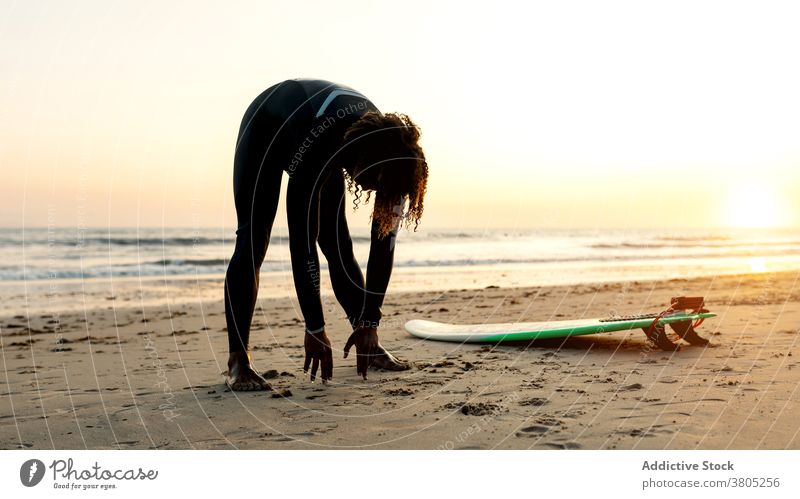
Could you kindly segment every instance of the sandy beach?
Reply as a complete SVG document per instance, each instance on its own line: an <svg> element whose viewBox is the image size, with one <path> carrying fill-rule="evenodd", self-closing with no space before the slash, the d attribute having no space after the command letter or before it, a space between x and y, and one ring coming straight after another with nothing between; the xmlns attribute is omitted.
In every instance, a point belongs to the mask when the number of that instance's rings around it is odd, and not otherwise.
<svg viewBox="0 0 800 499"><path fill-rule="evenodd" d="M302 377L302 323L294 300L261 298L252 336L254 364L271 380L272 392L233 393L222 384L228 349L222 300L137 308L107 300L104 305L78 312L11 315L0 318L4 370L0 438L1 448L76 449L213 449L382 448L405 449L800 449L798 371L800 328L798 273L790 272L661 281L532 288L489 287L477 290L388 294L380 336L385 347L414 363L414 369L400 373L373 371L365 382L356 375L354 358L340 359L348 328L331 299L327 299L329 331L336 351L334 382L325 386ZM657 311L675 295L705 295L709 307L720 316L706 322L700 331L713 342L710 347L685 346L676 354L651 349L640 330L514 345L465 345L420 341L401 328L405 321L416 317L463 323L552 320Z"/></svg>

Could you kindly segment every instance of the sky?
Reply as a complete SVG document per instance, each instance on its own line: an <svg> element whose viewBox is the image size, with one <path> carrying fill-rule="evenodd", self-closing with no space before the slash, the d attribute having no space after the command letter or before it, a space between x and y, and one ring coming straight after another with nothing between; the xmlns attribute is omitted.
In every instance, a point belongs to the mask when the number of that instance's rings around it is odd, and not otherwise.
<svg viewBox="0 0 800 499"><path fill-rule="evenodd" d="M800 7L789 2L429 2L311 2L1 1L0 9L0 226L116 227L125 226L235 227L232 191L232 161L238 127L247 105L264 89L287 78L314 77L345 83L367 95L381 110L407 113L420 126L431 175L422 227L646 227L797 226L800 222ZM369 211L352 213L351 226L366 227ZM286 225L282 207L276 225Z"/></svg>

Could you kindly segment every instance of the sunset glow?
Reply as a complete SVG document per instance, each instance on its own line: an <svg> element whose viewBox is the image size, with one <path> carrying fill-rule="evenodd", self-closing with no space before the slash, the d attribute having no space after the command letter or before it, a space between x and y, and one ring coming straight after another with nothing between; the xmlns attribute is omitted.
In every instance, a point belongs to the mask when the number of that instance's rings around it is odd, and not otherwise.
<svg viewBox="0 0 800 499"><path fill-rule="evenodd" d="M731 190L727 203L725 215L726 224L731 227L742 228L769 228L786 226L790 222L788 210L784 207L785 203L777 189L771 189L767 184L754 180L751 184L737 186Z"/></svg>
<svg viewBox="0 0 800 499"><path fill-rule="evenodd" d="M236 227L232 195L232 163L237 131L246 107L265 88L292 77L315 77L339 82L363 92L383 111L405 112L422 128L422 144L431 170L423 227L768 227L797 222L788 216L800 212L800 65L793 64L800 41L795 8L725 2L656 5L648 2L506 3L495 8L460 2L349 3L347 8L328 2L294 3L242 1L235 7L192 8L190 23L182 3L86 2L10 2L0 18L0 41L9 49L0 54L0 165L6 176L0 186L0 226L171 226ZM354 227L368 227L369 211L352 214ZM671 187L676 178L691 178L691 189ZM283 206L274 224L286 226ZM387 26L402 26L403 36L395 36ZM263 23L279 13L286 22ZM726 188L731 176L744 187ZM758 189L740 175L754 175Z"/></svg>
<svg viewBox="0 0 800 499"><path fill-rule="evenodd" d="M767 266L766 259L762 257L754 257L749 260L750 270L754 273L762 273L767 271Z"/></svg>

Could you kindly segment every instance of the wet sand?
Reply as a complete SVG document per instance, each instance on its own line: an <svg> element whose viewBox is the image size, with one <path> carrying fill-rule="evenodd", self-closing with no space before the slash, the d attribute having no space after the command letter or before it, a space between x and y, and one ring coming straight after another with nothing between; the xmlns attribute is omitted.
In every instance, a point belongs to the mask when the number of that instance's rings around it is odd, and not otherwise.
<svg viewBox="0 0 800 499"><path fill-rule="evenodd" d="M661 281L532 288L495 288L390 294L386 299L381 337L385 347L415 364L412 370L400 373L373 371L365 382L356 375L354 357L343 360L340 353L348 334L347 325L330 295L325 299L330 336L336 351L333 383L325 386L303 378L302 323L296 301L261 297L252 337L253 361L275 387L272 392L234 393L223 387L227 342L222 300L175 304L135 308L100 296L89 297L90 308L74 312L20 314L11 312L0 318L0 334L4 372L0 397L0 446L4 448L84 449L211 448L297 449L301 448L520 449L800 449L800 389L800 290L797 272ZM701 326L700 333L713 341L710 347L684 346L680 352L666 353L649 347L641 330L501 346L462 345L421 341L406 334L401 325L413 317L464 323L552 320L658 311L676 295L706 295L708 307L720 315Z"/></svg>

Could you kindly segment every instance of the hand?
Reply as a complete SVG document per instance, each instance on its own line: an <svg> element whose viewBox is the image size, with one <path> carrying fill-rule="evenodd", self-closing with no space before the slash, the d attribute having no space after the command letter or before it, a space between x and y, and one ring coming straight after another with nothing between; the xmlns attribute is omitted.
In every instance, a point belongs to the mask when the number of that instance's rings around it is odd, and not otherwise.
<svg viewBox="0 0 800 499"><path fill-rule="evenodd" d="M397 371L409 369L409 364L396 358L379 344L377 329L373 327L360 327L355 329L349 338L344 348L344 358L347 358L351 347L355 344L357 357L357 373L361 375L366 381L368 368L373 365L380 368Z"/></svg>
<svg viewBox="0 0 800 499"><path fill-rule="evenodd" d="M313 382L316 378L317 371L321 363L321 372L320 374L323 384L332 379L333 369L332 353L331 344L324 330L315 334L306 333L304 339L304 345L306 354L303 371L307 373L311 364L311 371L310 380Z"/></svg>

